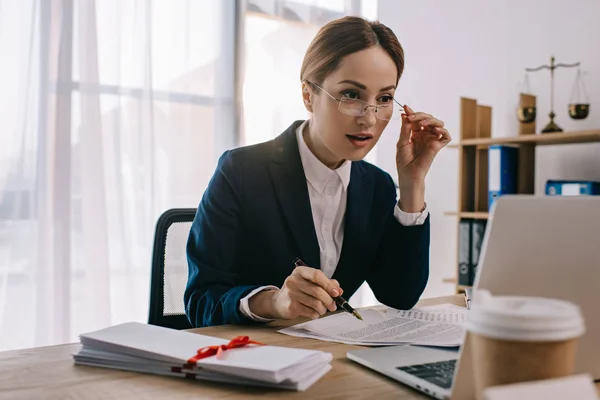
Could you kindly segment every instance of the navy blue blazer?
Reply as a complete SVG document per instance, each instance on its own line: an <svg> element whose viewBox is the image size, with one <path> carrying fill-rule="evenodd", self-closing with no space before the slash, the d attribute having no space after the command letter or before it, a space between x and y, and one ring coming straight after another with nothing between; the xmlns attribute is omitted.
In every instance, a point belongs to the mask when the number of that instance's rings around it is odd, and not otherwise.
<svg viewBox="0 0 600 400"><path fill-rule="evenodd" d="M304 121L297 121L274 140L225 152L220 158L215 172L202 198L192 225L187 245L189 275L184 297L186 313L192 325L198 327L214 325L252 323L239 310L240 299L259 286L270 285L281 287L294 268L294 258L299 257L310 266L320 267L319 246L314 226L308 190L296 138L296 129ZM425 287L429 276L430 221L428 217L423 225L403 226L394 218L393 211L397 202L395 185L390 175L368 162L352 162L341 256L333 277L338 280L347 300L366 280L380 302L398 309L409 309L417 302Z"/></svg>

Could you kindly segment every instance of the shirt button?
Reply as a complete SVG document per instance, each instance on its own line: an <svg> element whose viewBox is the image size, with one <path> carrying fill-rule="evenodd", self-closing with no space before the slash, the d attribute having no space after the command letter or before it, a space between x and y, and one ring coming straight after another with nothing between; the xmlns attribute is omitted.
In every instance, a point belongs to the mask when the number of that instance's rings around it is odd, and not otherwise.
<svg viewBox="0 0 600 400"><path fill-rule="evenodd" d="M335 190L334 188L330 188L328 191L328 194L331 196L335 195Z"/></svg>
<svg viewBox="0 0 600 400"><path fill-rule="evenodd" d="M329 230L329 226L325 226L324 229L327 233Z"/></svg>

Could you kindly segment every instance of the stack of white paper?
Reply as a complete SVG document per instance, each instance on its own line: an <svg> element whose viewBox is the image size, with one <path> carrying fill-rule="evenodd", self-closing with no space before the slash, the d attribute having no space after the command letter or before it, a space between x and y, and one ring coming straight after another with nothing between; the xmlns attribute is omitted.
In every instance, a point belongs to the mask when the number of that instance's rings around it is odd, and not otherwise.
<svg viewBox="0 0 600 400"><path fill-rule="evenodd" d="M140 323L131 322L80 335L82 348L74 357L74 362L78 364L150 373L162 375L247 385L274 387L293 390L306 390L331 369L332 354L319 351L271 346L248 346L225 350L219 357L213 356L198 360L195 365L188 364L188 360L197 354L198 349L208 346L228 344L228 340Z"/></svg>
<svg viewBox="0 0 600 400"><path fill-rule="evenodd" d="M462 342L464 331L464 323L467 311L465 308L447 304L410 310L400 310L384 307L373 307L359 310L363 320L359 320L350 314L343 312L283 329L277 331L288 335L349 344L373 346L410 344L449 347L459 346Z"/></svg>

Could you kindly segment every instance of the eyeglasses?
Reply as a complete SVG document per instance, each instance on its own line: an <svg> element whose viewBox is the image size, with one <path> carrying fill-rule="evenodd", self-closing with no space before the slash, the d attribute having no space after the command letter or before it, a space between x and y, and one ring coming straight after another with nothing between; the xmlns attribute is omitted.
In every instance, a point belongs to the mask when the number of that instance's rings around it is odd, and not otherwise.
<svg viewBox="0 0 600 400"><path fill-rule="evenodd" d="M379 119L388 121L391 120L399 120L402 113L402 105L392 97L393 102L386 104L372 105L364 101L357 99L353 99L342 97L341 99L337 99L316 83L308 81L306 82L320 89L331 98L339 103L338 106L339 111L345 114L353 116L362 116L366 115L369 109L373 107L375 116Z"/></svg>

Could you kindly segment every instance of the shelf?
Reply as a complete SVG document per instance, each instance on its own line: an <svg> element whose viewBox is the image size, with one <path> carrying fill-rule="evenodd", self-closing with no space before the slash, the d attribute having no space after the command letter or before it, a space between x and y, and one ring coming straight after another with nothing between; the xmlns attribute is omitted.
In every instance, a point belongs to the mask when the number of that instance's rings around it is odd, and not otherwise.
<svg viewBox="0 0 600 400"><path fill-rule="evenodd" d="M524 144L547 145L573 144L580 143L600 142L600 130L587 130L589 131L563 132L541 134L532 134L509 137L489 138L481 138L467 139L455 144L448 147L457 148L464 146L487 146L499 144Z"/></svg>
<svg viewBox="0 0 600 400"><path fill-rule="evenodd" d="M449 216L457 216L461 218L483 219L488 219L490 213L486 212L445 212L444 215Z"/></svg>
<svg viewBox="0 0 600 400"><path fill-rule="evenodd" d="M458 294L472 286L458 284L467 280L461 280L458 265L462 248L468 243L461 243L461 233L466 235L466 231L461 231L461 223L468 219L475 224L488 226L493 216L488 211L488 204L490 184L489 180L490 146L499 145L518 146L518 161L516 167L517 183L516 194L535 194L536 156L538 146L596 143L600 143L600 127L590 127L585 128L581 125L578 131L572 130L565 132L541 133L539 124L540 118L529 123L514 124L516 129L512 132L501 132L513 136L503 137L494 137L492 130L492 106L479 104L475 98L460 97L459 123L457 127L456 138L446 147L457 149L458 185L457 189L458 203L442 215L455 217L457 241L457 256L455 262L455 277L445 277L444 284L453 284ZM536 96L520 92L519 107L536 107ZM477 271L472 269L468 272L472 275ZM469 249L473 246L469 243Z"/></svg>

